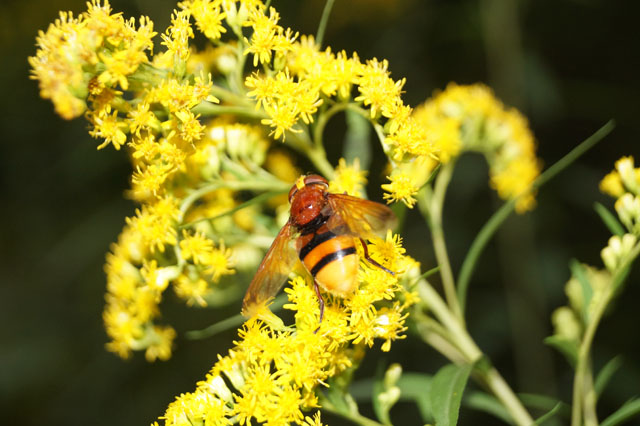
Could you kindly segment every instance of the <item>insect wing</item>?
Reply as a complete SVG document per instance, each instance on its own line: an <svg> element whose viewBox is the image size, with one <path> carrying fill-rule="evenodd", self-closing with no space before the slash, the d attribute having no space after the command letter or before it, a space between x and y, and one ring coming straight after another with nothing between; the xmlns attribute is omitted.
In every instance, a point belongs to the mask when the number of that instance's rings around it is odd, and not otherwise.
<svg viewBox="0 0 640 426"><path fill-rule="evenodd" d="M392 210L385 205L375 202L359 198L344 194L334 194L330 193L328 196L328 203L335 214L330 217L327 224L329 229L342 229L346 226L348 232L362 238L368 239L375 235L383 237L387 230L395 228L396 219Z"/></svg>
<svg viewBox="0 0 640 426"><path fill-rule="evenodd" d="M296 261L296 253L290 243L292 235L292 228L288 222L279 232L260 265L246 293L243 301L242 314L246 317L251 317L258 307L263 305L276 294L285 282Z"/></svg>

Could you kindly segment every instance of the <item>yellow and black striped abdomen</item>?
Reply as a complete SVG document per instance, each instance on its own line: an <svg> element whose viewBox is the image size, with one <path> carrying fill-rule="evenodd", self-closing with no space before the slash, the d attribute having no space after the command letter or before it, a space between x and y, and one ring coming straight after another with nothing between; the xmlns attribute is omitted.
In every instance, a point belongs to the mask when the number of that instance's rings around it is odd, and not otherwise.
<svg viewBox="0 0 640 426"><path fill-rule="evenodd" d="M319 285L328 292L341 296L345 296L354 290L356 286L359 259L355 245L357 241L350 235L337 235L327 230L323 227L315 233L301 237L298 241L298 250L299 256L304 265Z"/></svg>

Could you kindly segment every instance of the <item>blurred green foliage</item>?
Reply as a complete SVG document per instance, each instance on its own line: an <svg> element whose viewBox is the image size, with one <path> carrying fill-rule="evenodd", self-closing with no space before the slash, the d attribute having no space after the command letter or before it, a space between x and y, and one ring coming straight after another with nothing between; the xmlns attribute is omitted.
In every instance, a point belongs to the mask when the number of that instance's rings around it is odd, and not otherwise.
<svg viewBox="0 0 640 426"><path fill-rule="evenodd" d="M469 292L468 317L472 334L516 390L570 399L571 372L562 357L541 342L550 333L550 312L565 302L563 291L572 257L596 265L609 233L592 207L595 200L609 206L613 203L597 191L598 182L621 155L638 155L639 128L637 124L640 54L637 41L637 4L631 1L579 0L545 0L512 2L504 0L337 0L324 41L336 50L357 51L361 58L387 58L394 78L407 77L405 100L414 106L451 81L461 83L486 82L506 104L516 106L528 117L539 144L539 155L548 166L610 118L618 120L615 133L540 191L537 209L522 217L511 218L482 258ZM82 118L68 123L55 116L50 102L39 98L36 82L29 80L27 57L35 52L35 35L57 17L58 10L83 11L84 1L7 0L0 4L0 141L0 182L2 186L0 254L0 422L7 425L148 424L163 411L176 394L193 389L220 353L229 349L235 332L227 332L203 341L178 340L178 348L170 362L149 364L139 355L125 363L103 349L106 339L101 320L105 279L102 269L105 254L135 206L124 198L130 166L124 153L108 149L98 155ZM640 379L640 340L637 335L638 271L632 272L625 295L597 334L594 353L596 368L620 353L624 363L598 404L602 419L638 390ZM487 169L479 157L467 156L457 167L445 210L444 224L455 271L478 229L499 203L487 186ZM416 359L426 346L412 338L396 343L391 354L370 351L360 374L372 376L378 365L401 361L405 371L435 373L445 360L433 351ZM162 310L179 331L201 328L239 312L239 304L220 311L188 309L170 300ZM275 0L284 24L309 35L315 32L324 1ZM167 26L173 1L112 0L112 7L128 16L149 15L160 32ZM411 231L422 223L415 211L409 213L404 234L406 251L429 267L434 260L425 235ZM403 401L390 415L396 424L418 424L418 408ZM460 419L461 425L492 424L496 420L465 408ZM371 174L371 196L378 197L381 176ZM337 143L327 147L335 162L342 147ZM372 159L372 170L381 170L381 156ZM339 424L340 419L325 416L329 424ZM336 129L336 141L340 141L343 129Z"/></svg>

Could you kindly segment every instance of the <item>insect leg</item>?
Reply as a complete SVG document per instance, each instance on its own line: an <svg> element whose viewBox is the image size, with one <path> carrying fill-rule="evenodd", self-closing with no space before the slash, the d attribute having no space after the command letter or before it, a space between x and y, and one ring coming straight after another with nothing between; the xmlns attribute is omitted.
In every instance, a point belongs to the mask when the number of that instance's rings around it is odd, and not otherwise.
<svg viewBox="0 0 640 426"><path fill-rule="evenodd" d="M319 325L322 321L324 312L325 304L321 294L320 293L319 287L317 282L314 278L314 288L319 301L320 308L320 312ZM320 327L318 326L318 328L314 333L318 331Z"/></svg>
<svg viewBox="0 0 640 426"><path fill-rule="evenodd" d="M369 256L367 245L365 241L361 238L359 238L364 250L364 256L367 261L373 265L377 267L394 276L395 276L395 273L380 264Z"/></svg>

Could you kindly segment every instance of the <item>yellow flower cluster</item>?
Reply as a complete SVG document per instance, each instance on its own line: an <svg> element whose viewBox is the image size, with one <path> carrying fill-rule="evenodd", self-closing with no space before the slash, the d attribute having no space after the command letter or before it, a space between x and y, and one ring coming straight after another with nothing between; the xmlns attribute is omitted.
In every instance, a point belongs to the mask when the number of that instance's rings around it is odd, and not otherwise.
<svg viewBox="0 0 640 426"><path fill-rule="evenodd" d="M416 109L413 115L416 120L429 131L439 154L439 160L445 165L465 151L475 151L484 154L489 164L490 172L490 184L504 200L518 197L515 211L522 212L532 209L535 204L534 194L529 188L540 172L540 162L535 155L535 142L525 117L514 109L508 109L495 97L490 89L480 84L465 86L450 84L445 91L439 93Z"/></svg>
<svg viewBox="0 0 640 426"><path fill-rule="evenodd" d="M165 360L171 356L171 345L175 335L173 328L154 325L154 321L160 314L158 306L167 287L173 281L175 293L189 304L206 305L205 297L210 294L212 285L219 283L221 277L235 272L231 268L231 251L221 243L218 248L201 232L189 232L184 229L179 243L176 229L180 214L175 199L167 197L143 206L134 217L127 219L127 224L119 237L118 242L112 245L105 267L107 282L106 306L103 314L106 330L111 340L106 347L126 359L133 350L145 350L147 359L152 361L157 358ZM174 253L164 253L166 244L176 249Z"/></svg>
<svg viewBox="0 0 640 426"><path fill-rule="evenodd" d="M581 342L584 332L592 318L597 316L596 312L605 309L611 298L621 291L614 286L621 284L613 279L622 270L628 267L629 256L632 252L637 251L640 234L640 168L635 168L633 156L620 158L615 164L615 169L604 177L600 184L600 190L616 198L615 208L620 220L626 229L626 233L611 236L606 247L601 250L601 256L605 269L599 269L586 265L580 265L581 275L575 273L566 285L565 291L569 300L569 305L558 308L552 316L555 332L555 338L567 345L577 346ZM588 285L588 291L584 289Z"/></svg>
<svg viewBox="0 0 640 426"><path fill-rule="evenodd" d="M616 198L615 207L617 213L620 220L630 233L640 237L640 168L634 168L634 158L630 156L620 158L615 164L615 169L605 176L600 184L600 190Z"/></svg>
<svg viewBox="0 0 640 426"><path fill-rule="evenodd" d="M394 276L363 261L360 270L360 287L345 299L332 298L326 306L323 321L319 323L319 303L311 282L301 276L292 279L286 291L289 301L283 308L295 311L295 325L285 327L269 320L270 313L265 310L261 319L250 319L239 331L240 339L229 353L218 360L204 380L199 382L194 392L180 395L168 408L162 418L166 426L188 424L220 425L233 423L252 424L252 420L267 425L286 425L291 424L320 425L319 413L313 418L304 418L303 411L319 407L318 396L315 391L318 386L328 386L328 380L349 368L361 357L364 345L372 346L375 338L384 339L382 350L389 351L392 340L404 338L406 311L415 299L398 280L405 280L401 274ZM370 255L384 266L400 272L418 267L416 262L405 256L399 237L388 233L386 240L375 239L369 247Z"/></svg>
<svg viewBox="0 0 640 426"><path fill-rule="evenodd" d="M330 182L329 191L333 193L345 193L353 196L362 197L364 196L364 188L366 184L366 179L367 171L360 168L360 162L358 158L355 159L352 164L348 165L345 159L341 158L335 171L334 177Z"/></svg>
<svg viewBox="0 0 640 426"><path fill-rule="evenodd" d="M412 109L404 104L401 96L404 79L397 81L391 79L387 61L374 59L362 63L355 53L350 57L343 51L335 54L328 48L321 51L312 36L303 36L291 44L285 59L285 65L275 64L274 68L283 67L272 74L255 73L247 78L245 83L251 90L247 95L255 99L258 108L262 108L268 117L261 122L272 127L274 138L285 138L286 130L295 133L302 131L298 122L308 124L314 121L313 115L322 107L335 107L348 104L367 109L366 116L381 131L385 152L396 162L424 164L425 160L433 157L436 151L427 135L427 129L420 127L411 115ZM417 182L408 190L397 177L391 176L392 184L382 187L390 193L385 197L391 201L402 201L411 206L414 202L411 197L424 182ZM264 55L265 60L271 57Z"/></svg>
<svg viewBox="0 0 640 426"><path fill-rule="evenodd" d="M96 94L95 89L119 85L124 91L129 88L129 77L135 73L141 65L148 61L147 51L151 52L153 48L153 23L146 17L140 17L137 30L133 18L125 20L120 13L112 14L108 1L93 0L88 4L88 10L75 18L71 12L61 12L58 20L51 24L46 32L40 31L37 40L38 51L34 57L29 58L33 78L39 81L42 98L51 99L58 114L67 120L80 116L86 109L86 98L88 93ZM114 125L108 113L100 118L108 128ZM111 133L105 129L104 133L108 135L115 133L121 138L115 129Z"/></svg>

